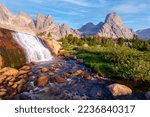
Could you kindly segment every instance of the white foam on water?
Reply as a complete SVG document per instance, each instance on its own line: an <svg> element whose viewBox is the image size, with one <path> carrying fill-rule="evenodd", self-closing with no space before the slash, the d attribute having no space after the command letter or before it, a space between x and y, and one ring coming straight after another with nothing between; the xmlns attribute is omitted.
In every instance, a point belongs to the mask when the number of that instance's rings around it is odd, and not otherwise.
<svg viewBox="0 0 150 117"><path fill-rule="evenodd" d="M52 56L49 50L45 47L44 46L39 38L35 36L27 34L16 32L12 34L14 35L13 36L17 43L24 49L26 56L26 58L28 63L33 62L37 62L48 61L52 60Z"/></svg>

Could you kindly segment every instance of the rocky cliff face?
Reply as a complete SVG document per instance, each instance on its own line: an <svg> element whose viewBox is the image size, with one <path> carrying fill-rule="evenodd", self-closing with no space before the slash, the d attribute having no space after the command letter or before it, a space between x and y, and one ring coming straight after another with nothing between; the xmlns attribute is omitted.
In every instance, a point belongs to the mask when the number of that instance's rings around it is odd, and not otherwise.
<svg viewBox="0 0 150 117"><path fill-rule="evenodd" d="M133 34L124 24L119 16L115 13L111 13L109 14L108 14L106 18L104 23L102 22L101 22L98 24L94 26L95 25L89 24L91 25L87 24L83 26L83 27L78 30L82 32L86 35L97 35L101 37L115 38L119 38L119 37L131 39L133 38Z"/></svg>
<svg viewBox="0 0 150 117"><path fill-rule="evenodd" d="M122 37L123 38L131 39L133 38L133 34L124 24L119 16L115 13L111 13L109 14L108 14L105 20L104 25L103 25L98 33L99 36L101 37L116 38Z"/></svg>
<svg viewBox="0 0 150 117"><path fill-rule="evenodd" d="M69 28L66 24L60 25L55 22L51 16L44 16L43 14L39 14L37 15L37 19L35 22L34 19L25 13L23 12L21 12L17 15L12 14L8 9L1 4L0 5L0 27L4 28L21 32L28 33L33 35L41 33L45 34L45 36L47 36L51 35L51 38L58 40L70 34L73 34L75 36L80 37L80 32L76 30Z"/></svg>
<svg viewBox="0 0 150 117"><path fill-rule="evenodd" d="M32 18L23 12L20 12L17 16L13 14L5 7L1 4L0 5L0 25L3 29L4 28L17 31L23 32L31 34L36 34L34 33L35 27L34 22Z"/></svg>
<svg viewBox="0 0 150 117"><path fill-rule="evenodd" d="M150 39L150 27L149 29L145 29L136 31L136 36L137 34L138 38L143 39Z"/></svg>
<svg viewBox="0 0 150 117"><path fill-rule="evenodd" d="M37 17L37 21L36 25L37 31L40 35L42 33L46 36L50 36L54 39L58 40L65 37L70 34L73 34L75 36L80 37L80 32L76 30L70 28L68 25L64 24L60 25L55 22L51 16L45 16L42 14L38 14Z"/></svg>
<svg viewBox="0 0 150 117"><path fill-rule="evenodd" d="M11 33L14 32L6 29L0 28L0 67L7 66L16 67L21 66L21 65L26 63L25 55L23 49L24 48L21 48L13 38Z"/></svg>

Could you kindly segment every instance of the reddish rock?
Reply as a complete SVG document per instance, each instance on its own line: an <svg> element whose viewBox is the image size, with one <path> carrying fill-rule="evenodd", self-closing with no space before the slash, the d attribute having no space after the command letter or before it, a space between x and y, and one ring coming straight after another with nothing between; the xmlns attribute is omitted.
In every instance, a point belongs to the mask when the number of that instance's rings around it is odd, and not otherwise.
<svg viewBox="0 0 150 117"><path fill-rule="evenodd" d="M3 75L9 76L18 74L18 70L13 68L9 68L8 70L3 73Z"/></svg>
<svg viewBox="0 0 150 117"><path fill-rule="evenodd" d="M109 85L108 87L109 91L113 94L111 95L115 96L128 95L132 94L132 90L128 87L124 85L118 84L111 84L113 85Z"/></svg>
<svg viewBox="0 0 150 117"><path fill-rule="evenodd" d="M83 70L78 70L77 72L73 73L73 76L77 76L82 74L83 72Z"/></svg>
<svg viewBox="0 0 150 117"><path fill-rule="evenodd" d="M63 78L58 77L57 79L56 77L56 82L59 83L64 83L66 80Z"/></svg>
<svg viewBox="0 0 150 117"><path fill-rule="evenodd" d="M33 75L33 72L29 72L28 75L31 76Z"/></svg>
<svg viewBox="0 0 150 117"><path fill-rule="evenodd" d="M23 79L20 80L16 82L14 83L18 85L23 85L27 82Z"/></svg>
<svg viewBox="0 0 150 117"><path fill-rule="evenodd" d="M30 68L30 66L28 65L26 65L22 67L21 66L20 70L29 70Z"/></svg>
<svg viewBox="0 0 150 117"><path fill-rule="evenodd" d="M91 80L92 79L91 75L86 75L85 79L87 80Z"/></svg>
<svg viewBox="0 0 150 117"><path fill-rule="evenodd" d="M1 75L0 78L0 84L4 82L3 81L8 77Z"/></svg>
<svg viewBox="0 0 150 117"><path fill-rule="evenodd" d="M6 92L0 92L0 97L4 97L2 96L6 95Z"/></svg>
<svg viewBox="0 0 150 117"><path fill-rule="evenodd" d="M20 70L18 74L20 74L18 75L26 74L30 71L23 70Z"/></svg>
<svg viewBox="0 0 150 117"><path fill-rule="evenodd" d="M11 86L14 90L15 89L17 88L17 84L15 84Z"/></svg>
<svg viewBox="0 0 150 117"><path fill-rule="evenodd" d="M41 71L43 73L45 73L49 71L49 68L42 68Z"/></svg>
<svg viewBox="0 0 150 117"><path fill-rule="evenodd" d="M38 86L46 86L47 85L49 81L48 77L44 76L40 76L42 77L39 77L37 82L38 84Z"/></svg>
<svg viewBox="0 0 150 117"><path fill-rule="evenodd" d="M18 77L19 78L24 79L25 77L26 79L28 75L26 74L24 74Z"/></svg>

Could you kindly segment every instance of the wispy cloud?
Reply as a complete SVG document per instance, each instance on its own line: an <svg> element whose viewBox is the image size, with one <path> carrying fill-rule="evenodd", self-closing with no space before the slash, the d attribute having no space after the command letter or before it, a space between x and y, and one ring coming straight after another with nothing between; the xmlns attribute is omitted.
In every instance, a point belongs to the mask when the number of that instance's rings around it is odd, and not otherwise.
<svg viewBox="0 0 150 117"><path fill-rule="evenodd" d="M81 13L72 11L67 12L69 11L64 11L53 9L52 10L52 11L59 14L68 15L79 15Z"/></svg>
<svg viewBox="0 0 150 117"><path fill-rule="evenodd" d="M144 10L148 7L150 7L146 4L144 3L142 4L141 4L137 3L139 4L131 3L123 3L118 5L117 5L113 7L112 6L112 10L120 13L137 13Z"/></svg>
<svg viewBox="0 0 150 117"><path fill-rule="evenodd" d="M60 0L64 2L73 4L81 6L90 6L90 3L84 0Z"/></svg>

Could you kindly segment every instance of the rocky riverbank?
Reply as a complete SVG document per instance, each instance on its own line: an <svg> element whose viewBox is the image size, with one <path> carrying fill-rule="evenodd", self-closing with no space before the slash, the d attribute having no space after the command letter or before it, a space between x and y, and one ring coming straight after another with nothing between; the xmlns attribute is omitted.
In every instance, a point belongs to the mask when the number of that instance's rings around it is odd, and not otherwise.
<svg viewBox="0 0 150 117"><path fill-rule="evenodd" d="M43 63L38 63L34 64L26 65L17 70L17 69L7 67L0 70L0 97L3 99L19 99L24 100L22 99L30 100L55 99L53 100L60 99L66 99L64 100L72 99L76 100L77 99L132 99L146 99L145 95L139 94L134 94L130 88L126 86L118 84L116 84L108 79L104 79L95 74L89 69L86 67L80 62L74 60L68 59L57 59L47 63L49 62Z"/></svg>

